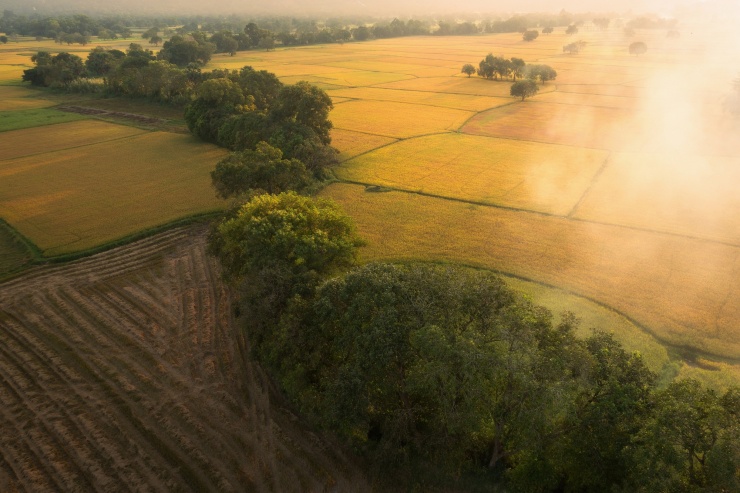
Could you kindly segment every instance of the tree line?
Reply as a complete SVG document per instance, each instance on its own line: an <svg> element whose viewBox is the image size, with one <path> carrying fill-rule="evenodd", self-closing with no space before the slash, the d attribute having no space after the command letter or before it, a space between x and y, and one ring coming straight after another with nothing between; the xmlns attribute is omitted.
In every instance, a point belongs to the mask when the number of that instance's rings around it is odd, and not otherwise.
<svg viewBox="0 0 740 493"><path fill-rule="evenodd" d="M334 434L366 460L373 479L381 488L422 489L445 487L486 490L497 487L513 492L602 491L659 492L731 492L740 489L740 387L718 392L689 379L661 385L638 353L626 351L609 333L596 330L587 339L575 337L578 320L566 313L557 322L551 313L510 290L500 278L489 272L450 265L373 263L357 266L356 251L361 242L349 218L330 201L284 192L256 194L218 223L211 235L209 250L220 259L225 277L238 292L238 313L256 357L267 367L282 391L308 421Z"/></svg>

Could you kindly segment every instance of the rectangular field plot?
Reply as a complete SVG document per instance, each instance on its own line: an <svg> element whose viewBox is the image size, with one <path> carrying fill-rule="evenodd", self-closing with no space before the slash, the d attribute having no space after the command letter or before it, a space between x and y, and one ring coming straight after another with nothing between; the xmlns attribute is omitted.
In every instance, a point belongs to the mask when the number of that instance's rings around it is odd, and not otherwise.
<svg viewBox="0 0 740 493"><path fill-rule="evenodd" d="M619 149L632 146L639 146L641 140L646 140L648 136L640 136L635 129L628 125L634 118L632 112L621 109L548 103L531 100L494 109L475 116L462 128L462 132L471 134L510 138L560 144L581 147L605 149Z"/></svg>
<svg viewBox="0 0 740 493"><path fill-rule="evenodd" d="M0 216L37 245L48 256L83 250L120 238L126 235L194 214L219 209L224 203L215 198L209 174L219 159L225 155L225 151L209 144L203 144L191 136L154 132L108 142L0 162L1 183L0 190Z"/></svg>
<svg viewBox="0 0 740 493"><path fill-rule="evenodd" d="M510 97L510 93L511 81L496 81L488 80L478 77L457 76L455 77L445 77L417 78L401 81L382 84L377 85L382 88L441 93L462 94L481 96L504 97Z"/></svg>
<svg viewBox="0 0 740 493"><path fill-rule="evenodd" d="M448 94L423 91L397 90L371 87L369 88L354 88L331 90L329 94L334 102L336 96L363 100L386 101L436 106L473 111L482 111L513 102L510 98L500 98L484 96L476 96L461 94Z"/></svg>
<svg viewBox="0 0 740 493"><path fill-rule="evenodd" d="M340 154L339 159L344 161L358 155L389 144L395 142L396 139L384 137L334 128L331 130L332 146L339 150Z"/></svg>
<svg viewBox="0 0 740 493"><path fill-rule="evenodd" d="M737 191L740 175L736 158L664 154L630 153L614 153L610 159L608 165L580 204L575 217L590 220L709 239L740 245L740 195Z"/></svg>
<svg viewBox="0 0 740 493"><path fill-rule="evenodd" d="M581 94L569 92L561 92L560 90L536 96L536 101L541 102L548 102L560 104L611 108L626 109L633 109L639 106L641 100L634 98L594 94Z"/></svg>
<svg viewBox="0 0 740 493"><path fill-rule="evenodd" d="M558 83L557 92L563 92L585 94L594 94L608 96L614 96L630 98L636 98L640 96L641 92L639 89L632 87L621 85L606 84L602 85L565 84Z"/></svg>
<svg viewBox="0 0 740 493"><path fill-rule="evenodd" d="M53 109L37 108L39 109L28 109L12 111L0 111L0 132L22 129L67 122L85 119L85 116L73 113L68 113Z"/></svg>
<svg viewBox="0 0 740 493"><path fill-rule="evenodd" d="M455 109L434 107L402 103L370 101L348 101L335 106L330 114L330 118L336 128L366 133L393 138L404 138L419 135L457 130L474 113Z"/></svg>
<svg viewBox="0 0 740 493"><path fill-rule="evenodd" d="M561 146L465 135L456 133L429 136L406 140L368 153L345 162L335 173L343 179L452 198L561 215L567 215L580 199L607 156L606 152Z"/></svg>
<svg viewBox="0 0 740 493"><path fill-rule="evenodd" d="M353 218L368 245L360 251L363 260L397 259L445 260L486 267L562 288L614 308L650 330L663 341L678 345L689 345L717 354L736 358L740 353L740 297L734 295L740 290L740 265L736 261L740 251L737 247L705 241L537 214L479 206L403 192L368 192L364 187L346 184L333 184L321 193L336 200Z"/></svg>
<svg viewBox="0 0 740 493"><path fill-rule="evenodd" d="M57 124L53 126L45 126L5 132L0 133L0 161L76 147L86 145L94 144L144 133L144 131L131 127L92 120L83 120L74 122ZM0 167L0 177L4 175L4 170Z"/></svg>
<svg viewBox="0 0 740 493"><path fill-rule="evenodd" d="M304 80L313 80L327 84L338 86L352 87L359 86L368 86L414 78L412 75L366 71L357 71L337 69L336 71L329 73L324 73L316 75L310 75L310 79ZM299 75L288 76L288 81L281 77L285 83L291 84L303 79Z"/></svg>
<svg viewBox="0 0 740 493"><path fill-rule="evenodd" d="M26 109L44 108L56 104L50 101L36 97L43 95L38 91L32 90L25 87L15 86L9 86L0 86L0 111L10 111Z"/></svg>

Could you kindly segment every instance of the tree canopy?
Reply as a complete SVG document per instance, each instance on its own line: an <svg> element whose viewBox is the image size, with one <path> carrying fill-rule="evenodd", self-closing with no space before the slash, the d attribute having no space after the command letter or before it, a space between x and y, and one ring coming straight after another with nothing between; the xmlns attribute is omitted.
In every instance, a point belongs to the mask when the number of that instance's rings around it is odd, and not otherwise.
<svg viewBox="0 0 740 493"><path fill-rule="evenodd" d="M513 83L510 89L510 96L521 97L522 101L526 98L534 95L538 92L539 88L537 84L534 80L530 79L519 80Z"/></svg>

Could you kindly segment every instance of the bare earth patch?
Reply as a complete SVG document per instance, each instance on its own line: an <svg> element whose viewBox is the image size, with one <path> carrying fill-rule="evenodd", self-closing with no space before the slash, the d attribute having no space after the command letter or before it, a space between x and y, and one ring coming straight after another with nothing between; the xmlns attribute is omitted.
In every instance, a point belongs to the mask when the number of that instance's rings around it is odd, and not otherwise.
<svg viewBox="0 0 740 493"><path fill-rule="evenodd" d="M204 229L178 229L73 264L36 270L22 278L0 285L0 491L364 491L369 490L356 466L329 440L303 429L298 419L277 399L265 372L248 358L249 344L232 319L229 291L218 281L218 268L205 252Z"/></svg>

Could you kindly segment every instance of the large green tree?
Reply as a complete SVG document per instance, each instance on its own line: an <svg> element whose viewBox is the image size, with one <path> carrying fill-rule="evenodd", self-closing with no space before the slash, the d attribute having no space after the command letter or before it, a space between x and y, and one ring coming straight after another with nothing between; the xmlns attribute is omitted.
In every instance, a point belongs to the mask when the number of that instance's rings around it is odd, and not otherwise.
<svg viewBox="0 0 740 493"><path fill-rule="evenodd" d="M216 168L211 174L213 184L217 191L217 195L223 198L235 197L250 191L262 191L272 194L284 192L291 190L300 191L306 188L311 182L311 177L304 164L295 159L283 159L282 151L269 145L265 142L261 142L256 145L256 149L233 153L217 163Z"/></svg>

